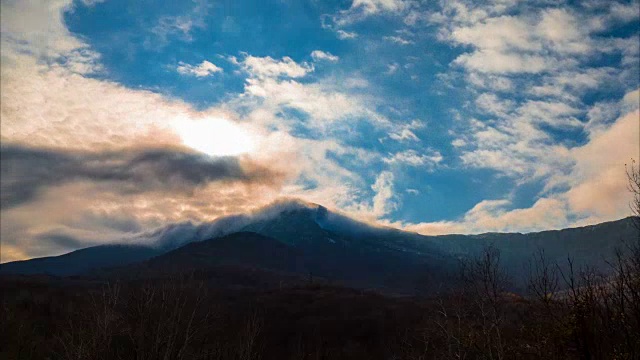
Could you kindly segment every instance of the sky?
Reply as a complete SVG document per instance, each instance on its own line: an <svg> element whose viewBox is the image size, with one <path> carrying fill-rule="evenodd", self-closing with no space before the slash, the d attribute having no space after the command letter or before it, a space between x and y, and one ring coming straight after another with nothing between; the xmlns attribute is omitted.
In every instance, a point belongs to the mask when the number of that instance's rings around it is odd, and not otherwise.
<svg viewBox="0 0 640 360"><path fill-rule="evenodd" d="M250 212L278 200L293 198L316 203L369 223L392 226L429 235L505 231L527 232L593 224L630 216L624 165L640 158L640 1L563 1L265 0L178 1L160 0L3 0L1 4L1 167L0 262L59 254L87 246L114 242L173 223L210 221L226 215Z"/></svg>

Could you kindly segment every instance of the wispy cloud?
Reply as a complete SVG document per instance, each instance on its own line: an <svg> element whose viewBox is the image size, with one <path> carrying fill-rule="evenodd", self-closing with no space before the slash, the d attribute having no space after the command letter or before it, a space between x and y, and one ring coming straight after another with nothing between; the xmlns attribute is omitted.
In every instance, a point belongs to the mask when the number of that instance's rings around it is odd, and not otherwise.
<svg viewBox="0 0 640 360"><path fill-rule="evenodd" d="M467 234L501 231L539 231L565 227L568 221L566 207L563 202L556 199L543 198L539 200L532 206L528 208L513 209L509 210L510 200L485 200L479 203L466 213L460 221L443 221L417 224L398 222L390 224L407 230L429 235L434 235L458 233Z"/></svg>
<svg viewBox="0 0 640 360"><path fill-rule="evenodd" d="M345 31L345 30L340 29L336 31L336 33L337 37L342 40L354 39L358 37L358 34L354 32Z"/></svg>
<svg viewBox="0 0 640 360"><path fill-rule="evenodd" d="M297 63L291 58L286 56L281 59L274 59L269 56L261 57L247 55L240 61L235 57L231 57L230 59L232 63L242 66L252 77L261 78L274 78L283 77L296 78L303 77L314 70L312 65L307 63Z"/></svg>
<svg viewBox="0 0 640 360"><path fill-rule="evenodd" d="M339 57L332 54L328 52L326 52L319 50L314 50L311 54L312 57L314 61L320 61L337 62L339 59Z"/></svg>
<svg viewBox="0 0 640 360"><path fill-rule="evenodd" d="M323 28L335 31L338 38L343 40L357 38L357 33L344 30L343 28L365 20L369 17L383 15L391 15L400 16L413 6L413 1L401 0L353 0L349 8L338 11L332 14L324 14L321 19Z"/></svg>
<svg viewBox="0 0 640 360"><path fill-rule="evenodd" d="M155 36L154 41L148 41L147 46L153 48L165 46L171 37L176 37L184 41L190 42L193 40L192 33L195 29L204 29L206 25L205 19L210 7L206 1L200 0L193 0L193 7L185 13L180 15L169 15L161 16L155 25L150 29L151 33Z"/></svg>
<svg viewBox="0 0 640 360"><path fill-rule="evenodd" d="M343 26L363 20L370 16L380 14L399 14L409 8L411 3L405 0L353 0L350 7L348 9L337 12L331 16L334 23L339 26Z"/></svg>
<svg viewBox="0 0 640 360"><path fill-rule="evenodd" d="M391 75L397 72L397 71L400 67L400 65L399 64L394 62L395 63L388 64L387 67L387 71L385 72L387 75Z"/></svg>
<svg viewBox="0 0 640 360"><path fill-rule="evenodd" d="M479 203L459 220L417 224L404 224L410 229L426 233L459 232L479 232L491 230L537 230L567 226L572 222L581 224L614 219L625 215L623 163L637 154L637 112L620 102L590 105L584 95L608 83L617 83L631 95L639 85L627 77L639 72L638 65L624 60L628 50L620 46L626 39L611 35L603 42L602 34L607 32L614 22L630 21L638 16L621 17L617 9L624 4L577 7L540 5L532 7L510 2L503 2L490 6L464 1L442 2L441 11L435 13L413 12L404 21L411 26L439 25L439 41L461 46L463 53L450 63L452 72L442 78L448 78L462 69L461 83L470 86L467 93L471 99L459 120L465 123L451 143L466 167L491 169L514 179L516 185L540 181L544 186L537 202L529 208L517 208L507 199ZM569 141L558 133L566 132L590 133L592 127L598 129L583 143ZM602 66L599 59L616 53L622 59L618 65ZM625 146L616 146L610 141L626 137ZM600 162L593 151L597 151L609 160ZM592 203L589 199L588 192L600 194ZM635 118L636 123L631 125L630 118Z"/></svg>
<svg viewBox="0 0 640 360"><path fill-rule="evenodd" d="M179 62L179 64L176 69L177 72L184 75L189 75L199 77L206 77L212 75L216 73L222 73L223 69L212 63L206 60L197 65L193 65L187 64L183 62Z"/></svg>
<svg viewBox="0 0 640 360"><path fill-rule="evenodd" d="M4 61L10 61L13 54L21 53L30 54L43 61L65 67L69 71L81 74L95 73L102 69L99 59L100 55L91 49L87 43L71 34L65 25L63 19L63 12L71 10L74 5L71 0L57 0L55 1L31 1L27 2L19 1L5 2L1 3L2 40Z"/></svg>
<svg viewBox="0 0 640 360"><path fill-rule="evenodd" d="M415 167L422 167L429 171L433 171L435 167L443 160L443 156L438 151L431 149L424 153L420 153L416 150L410 149L390 155L390 156L384 159L384 162L392 164L402 164Z"/></svg>
<svg viewBox="0 0 640 360"><path fill-rule="evenodd" d="M460 220L418 223L396 222L391 224L409 230L431 235L454 233L479 233L491 231L537 231L562 228L571 225L586 225L628 216L628 193L624 171L624 163L637 155L640 138L638 131L638 119L640 115L639 110L632 110L615 121L612 126L602 132L598 131L586 145L570 149L569 156L575 164L568 175L550 178L554 185L569 190L541 196L531 207L513 208L511 200L507 199L493 200L485 200L477 204L464 215Z"/></svg>
<svg viewBox="0 0 640 360"><path fill-rule="evenodd" d="M452 62L467 71L467 79L476 87L475 104L471 115L489 117L485 121L472 120L469 135L461 139L467 146L461 156L464 163L471 166L491 168L512 175L539 177L572 167L567 144L554 143L550 129L580 129L584 127L584 105L580 99L585 90L624 74L625 67L616 70L590 65L590 59L603 52L619 52L623 50L597 46L598 40L597 32L603 31L602 27L612 13L560 8L541 8L523 13L517 11L517 5L505 3L500 7L473 6L464 2L454 2L444 5L441 12L432 16L431 21L441 25L440 40L471 47ZM512 91L525 88L524 98L514 99Z"/></svg>
<svg viewBox="0 0 640 360"><path fill-rule="evenodd" d="M400 36L384 36L383 39L390 42L401 45L407 45L414 44L414 42L410 40L404 38Z"/></svg>

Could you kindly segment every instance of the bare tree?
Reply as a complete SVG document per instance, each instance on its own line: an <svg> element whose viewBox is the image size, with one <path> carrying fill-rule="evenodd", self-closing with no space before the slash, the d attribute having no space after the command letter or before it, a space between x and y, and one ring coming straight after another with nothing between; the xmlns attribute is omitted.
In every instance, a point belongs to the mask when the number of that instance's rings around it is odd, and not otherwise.
<svg viewBox="0 0 640 360"><path fill-rule="evenodd" d="M473 345L470 340L475 336L469 336L473 333L473 328L467 320L471 309L466 305L464 291L453 294L446 298L438 298L438 308L436 315L435 323L444 339L444 348L440 350L449 358L454 359L467 359L469 350ZM427 359L426 353L422 359Z"/></svg>
<svg viewBox="0 0 640 360"><path fill-rule="evenodd" d="M640 243L640 166L637 165L635 160L633 158L629 165L625 164L625 168L628 181L628 189L631 193L633 197L630 203L630 208L634 216L634 223L637 229L639 230L638 235L638 240Z"/></svg>
<svg viewBox="0 0 640 360"><path fill-rule="evenodd" d="M463 278L465 285L465 292L476 309L473 313L477 314L480 327L480 337L476 344L487 359L505 359L505 344L502 329L505 318L504 317L505 293L508 282L508 278L500 263L500 250L489 244L478 258L463 262Z"/></svg>
<svg viewBox="0 0 640 360"><path fill-rule="evenodd" d="M556 294L559 288L559 278L557 265L551 264L545 256L544 248L538 248L538 249L529 262L529 282L528 287L529 291L534 298L542 303L547 307L555 300Z"/></svg>
<svg viewBox="0 0 640 360"><path fill-rule="evenodd" d="M261 350L259 342L259 336L262 330L263 325L263 321L255 309L248 317L239 335L239 344L237 345L238 359L241 360L259 360L261 357Z"/></svg>
<svg viewBox="0 0 640 360"><path fill-rule="evenodd" d="M108 359L113 337L119 334L122 318L116 310L121 298L121 288L119 283L113 283L108 282L97 291L89 293L89 304L85 311L82 311L67 319L64 329L56 338L61 346L59 354L62 358L75 359L93 358L98 359Z"/></svg>

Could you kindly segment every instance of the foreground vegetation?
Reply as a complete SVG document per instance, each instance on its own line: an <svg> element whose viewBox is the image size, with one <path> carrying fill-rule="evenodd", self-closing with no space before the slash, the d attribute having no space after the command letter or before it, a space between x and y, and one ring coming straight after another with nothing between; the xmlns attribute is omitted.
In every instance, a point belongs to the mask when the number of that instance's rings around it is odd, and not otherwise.
<svg viewBox="0 0 640 360"><path fill-rule="evenodd" d="M459 285L430 298L386 296L372 292L315 284L263 290L225 290L209 286L206 280L190 274L177 278L138 282L101 282L92 280L36 277L7 277L2 279L0 357L10 359L380 359L638 359L640 355L640 248L634 244L623 256L621 251L611 264L612 273L604 277L586 269L573 269L563 272L554 264L547 263L542 250L531 259L529 290L525 297L507 292L508 276L500 268L500 253L488 247L481 257L463 263Z"/></svg>

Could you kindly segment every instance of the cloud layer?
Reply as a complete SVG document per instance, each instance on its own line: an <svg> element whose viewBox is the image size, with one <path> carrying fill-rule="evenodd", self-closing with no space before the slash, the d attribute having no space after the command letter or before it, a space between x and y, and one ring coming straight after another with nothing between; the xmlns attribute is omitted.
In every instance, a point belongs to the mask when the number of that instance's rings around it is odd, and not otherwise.
<svg viewBox="0 0 640 360"><path fill-rule="evenodd" d="M2 208L7 209L31 201L40 191L67 183L78 182L102 183L114 191L125 194L159 191L191 193L194 188L202 187L212 182L240 182L248 185L255 183L276 184L283 179L281 175L244 159L228 157L212 158L202 154L178 150L161 149L157 150L150 149L95 153L73 152L65 152L3 145L0 151L2 182Z"/></svg>

